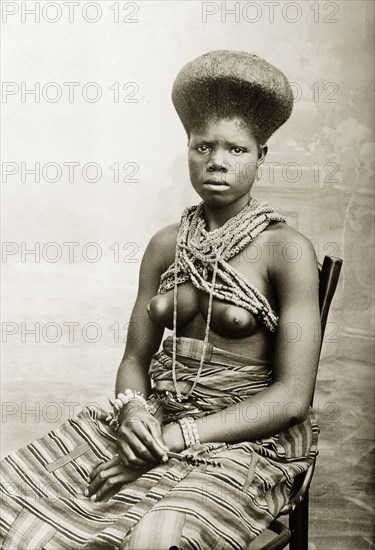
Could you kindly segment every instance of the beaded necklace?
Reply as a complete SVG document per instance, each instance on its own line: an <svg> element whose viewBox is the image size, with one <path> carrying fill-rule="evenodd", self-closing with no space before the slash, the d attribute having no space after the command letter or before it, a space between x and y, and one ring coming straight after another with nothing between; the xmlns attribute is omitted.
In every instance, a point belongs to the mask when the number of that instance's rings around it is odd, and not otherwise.
<svg viewBox="0 0 375 550"><path fill-rule="evenodd" d="M186 400L193 392L200 377L204 362L207 347L212 311L213 297L244 308L260 318L261 322L272 332L276 330L278 319L264 295L233 268L229 265L228 260L240 252L273 221L285 222L285 218L276 212L265 202L260 203L252 197L248 204L236 215L231 218L222 226L210 232L206 231L203 213L204 203L185 209L182 215L176 246L175 261L161 277L158 293L164 293L173 288L173 330L172 375L177 401ZM209 294L209 301L202 356L196 377L188 393L182 395L177 383L176 374L177 334L177 303L178 285L190 280L195 287ZM213 273L211 282L207 281L209 270ZM223 282L216 283L218 275Z"/></svg>

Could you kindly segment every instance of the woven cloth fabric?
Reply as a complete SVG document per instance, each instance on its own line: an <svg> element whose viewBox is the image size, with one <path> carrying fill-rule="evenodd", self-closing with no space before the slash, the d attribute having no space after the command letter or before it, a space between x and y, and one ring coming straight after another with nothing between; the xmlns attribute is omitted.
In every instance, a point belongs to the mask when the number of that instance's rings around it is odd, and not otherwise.
<svg viewBox="0 0 375 550"><path fill-rule="evenodd" d="M174 459L153 468L132 483L124 484L108 502L92 502L83 495L88 474L96 465L109 459L116 453L116 437L106 418L107 412L97 407L89 406L58 428L7 456L1 463L1 479L2 499L0 529L0 541L4 550L131 549L168 550L172 545L188 550L242 550L269 524L287 501L294 478L310 466L316 447L317 430L311 416L303 425L267 440L229 444L217 442L196 445L188 450L197 457L221 461L221 469L208 464L194 465ZM195 413L201 416L228 404L228 399L238 401L272 383L270 365L210 346L201 381L191 397L190 408L185 414ZM155 407L162 402L167 422L181 414L163 397L170 381L171 341L167 337L162 351L155 355L151 367L155 383L154 394L149 400L150 405ZM179 337L177 351L178 365L177 376L179 381L188 380L187 373L196 370L202 350L200 341Z"/></svg>
<svg viewBox="0 0 375 550"><path fill-rule="evenodd" d="M175 398L175 390L172 377L173 340L170 336L165 339L162 350L154 356L150 366L150 375L154 383L154 394L150 397L152 402L154 397L163 403L165 422L170 422L187 415L199 417L215 412L257 394L272 383L272 366L265 361L230 352L208 343L205 355L205 360L199 380L188 400L178 402ZM251 449L254 444L261 447L263 453L273 452L278 459L289 460L304 457L314 458L317 450L318 425L312 408L310 408L308 418L303 422L287 429L273 436L248 444ZM176 379L182 393L188 393L195 380L199 367L204 345L202 340L180 337L177 341ZM243 419L248 420L250 428L261 407L255 403L243 412Z"/></svg>

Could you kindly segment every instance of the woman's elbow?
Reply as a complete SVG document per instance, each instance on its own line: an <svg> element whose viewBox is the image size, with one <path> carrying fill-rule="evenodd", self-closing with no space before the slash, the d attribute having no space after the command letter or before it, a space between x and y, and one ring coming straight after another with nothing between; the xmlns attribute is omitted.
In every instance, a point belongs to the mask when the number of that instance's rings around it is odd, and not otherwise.
<svg viewBox="0 0 375 550"><path fill-rule="evenodd" d="M307 419L309 412L309 405L301 402L294 401L285 404L284 406L283 415L288 427L294 426L303 422Z"/></svg>

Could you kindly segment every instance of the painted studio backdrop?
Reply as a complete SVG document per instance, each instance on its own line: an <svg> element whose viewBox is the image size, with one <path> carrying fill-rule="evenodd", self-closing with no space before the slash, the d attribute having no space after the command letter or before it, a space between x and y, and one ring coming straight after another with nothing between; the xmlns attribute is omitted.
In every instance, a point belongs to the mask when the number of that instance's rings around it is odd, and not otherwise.
<svg viewBox="0 0 375 550"><path fill-rule="evenodd" d="M373 519L371 448L373 407L373 221L374 201L373 170L373 2L363 0L303 2L98 1L94 2L2 1L2 113L3 117L2 184L3 243L2 248L3 296L2 325L2 456L53 429L90 402L107 407L106 397L113 394L115 378L127 338L136 338L138 333L127 326L136 291L140 259L151 236L163 226L178 220L184 207L200 201L190 188L187 164L187 140L170 98L173 80L184 63L211 49L227 49L252 51L282 70L292 84L295 100L292 118L268 141L269 152L253 194L287 216L288 222L311 239L320 262L327 253L344 259L344 268L328 321L315 397L321 425L320 454L311 492L311 549L370 548ZM284 253L292 261L298 261L299 249L290 242ZM261 251L254 247L249 261L256 261ZM297 326L290 338L299 338Z"/></svg>

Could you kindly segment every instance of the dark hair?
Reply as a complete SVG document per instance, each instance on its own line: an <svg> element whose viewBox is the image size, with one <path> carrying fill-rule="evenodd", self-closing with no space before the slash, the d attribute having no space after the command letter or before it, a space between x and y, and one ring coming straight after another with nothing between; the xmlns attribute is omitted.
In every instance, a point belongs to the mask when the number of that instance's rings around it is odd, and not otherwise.
<svg viewBox="0 0 375 550"><path fill-rule="evenodd" d="M274 131L288 119L292 111L293 105L293 92L284 74L263 59L253 54L223 50L209 52L190 62L181 69L174 82L172 92L172 100L178 115L188 135L192 128L198 127L211 118L231 118L236 117L248 122L253 136L259 144L265 144Z"/></svg>

